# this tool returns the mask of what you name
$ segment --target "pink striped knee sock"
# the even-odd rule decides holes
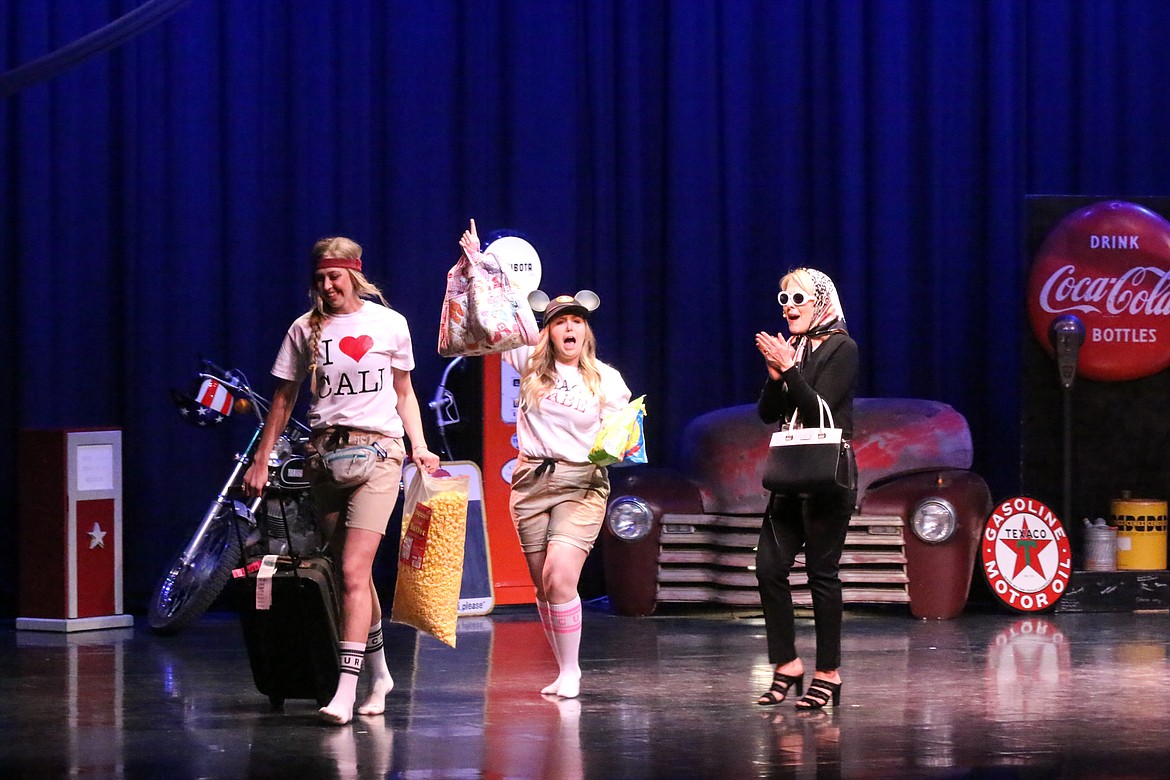
[[[573,601],[563,604],[549,604],[550,617],[560,668],[560,675],[557,682],[556,695],[566,698],[578,697],[581,674],[579,663],[579,651],[582,628],[582,609],[579,597],[574,597]]]

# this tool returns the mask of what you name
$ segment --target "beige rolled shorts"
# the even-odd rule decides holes
[[[355,487],[343,487],[333,483],[326,469],[321,466],[313,470],[313,495],[320,516],[336,515],[343,519],[346,527],[368,530],[384,536],[391,515],[397,502],[401,486],[402,471],[406,453],[402,438],[387,437],[383,434],[369,431],[350,430],[347,446],[368,445],[376,442],[386,451],[387,457],[377,462],[370,479]],[[320,453],[330,431],[314,432],[310,445]]]
[[[510,499],[510,511],[520,539],[522,551],[529,553],[545,550],[549,542],[554,540],[590,551],[601,529],[610,487],[606,468],[589,463],[555,462],[555,467],[539,470],[542,461],[527,459],[521,455],[513,472]]]

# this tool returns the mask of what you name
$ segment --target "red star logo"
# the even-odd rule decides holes
[[[1020,533],[1020,538],[1007,540],[1001,538],[1000,541],[1014,551],[1016,555],[1016,563],[1012,578],[1016,578],[1024,569],[1031,568],[1042,578],[1046,578],[1039,561],[1039,553],[1052,543],[1052,540],[1035,538],[1024,519]]]

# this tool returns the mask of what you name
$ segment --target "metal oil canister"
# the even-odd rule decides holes
[[[1167,501],[1130,498],[1127,492],[1122,492],[1122,498],[1112,500],[1110,525],[1117,529],[1117,570],[1154,570],[1167,568]]]

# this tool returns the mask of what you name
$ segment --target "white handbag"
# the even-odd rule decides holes
[[[818,427],[797,427],[799,411],[794,412],[790,426],[772,435],[762,480],[764,487],[775,493],[804,494],[842,488],[853,489],[857,481],[851,453],[851,443],[843,437],[843,431],[836,427],[827,402],[818,395],[820,418]]]

